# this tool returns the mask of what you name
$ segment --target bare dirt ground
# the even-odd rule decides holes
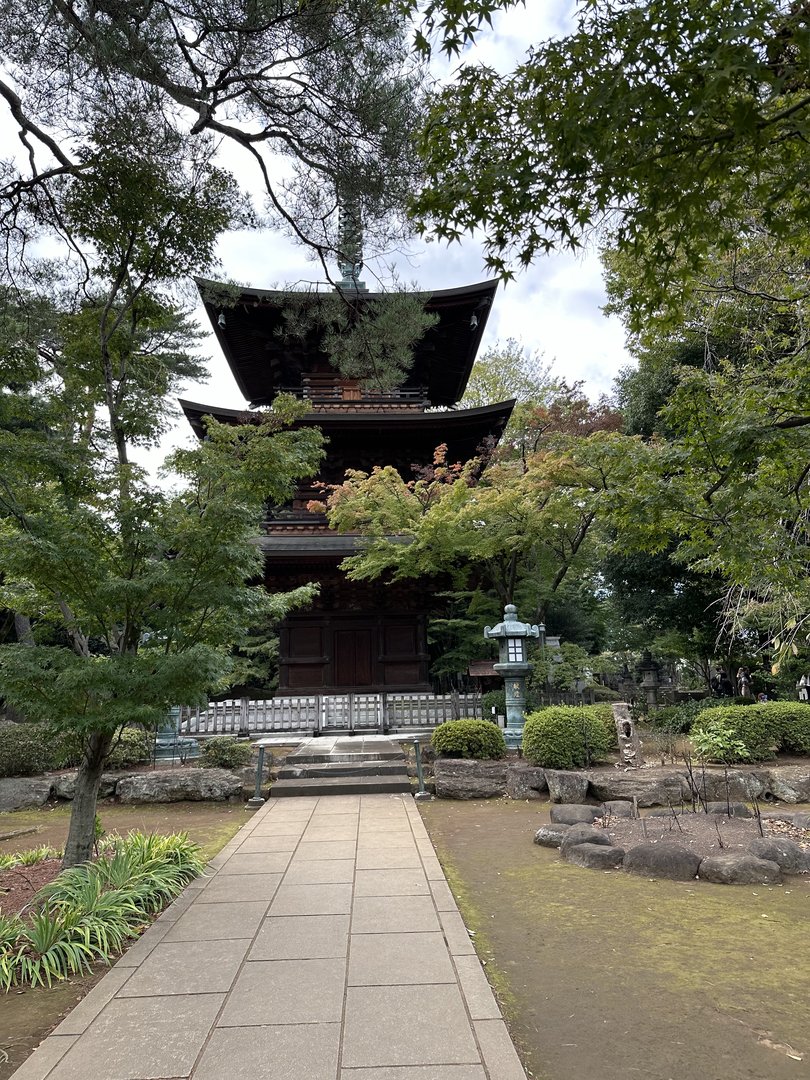
[[[810,906],[810,881],[788,877],[784,886],[732,886],[645,880],[619,871],[598,873],[561,862],[557,851],[532,844],[533,832],[548,821],[548,803],[499,801],[461,802],[441,800],[419,806],[468,926],[475,932],[476,946],[497,991],[530,1076],[544,1080],[801,1080],[810,1076],[810,940],[807,929]]]
[[[32,1051],[109,969],[100,965],[90,974],[69,979],[48,988],[20,988],[0,996],[0,1080],[7,1080]],[[206,858],[211,858],[236,832],[250,815],[243,807],[222,803],[178,803],[135,807],[100,803],[99,812],[104,830],[124,833],[133,830],[167,833],[185,831],[202,846]],[[16,852],[46,844],[62,848],[67,837],[70,803],[55,807],[0,815],[0,834],[15,832],[19,834],[0,842],[0,852]]]
[[[660,817],[643,816],[637,819],[596,818],[594,824],[608,833],[613,844],[626,850],[643,843],[671,842],[679,845],[702,857],[729,852],[739,853],[747,849],[751,841],[763,835],[770,838],[786,838],[794,840],[807,850],[810,834],[781,821],[763,819],[761,834],[757,820],[698,812]]]

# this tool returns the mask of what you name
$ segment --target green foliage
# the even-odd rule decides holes
[[[650,726],[654,729],[680,734],[689,732],[698,717],[707,710],[717,707],[717,699],[707,698],[699,700],[689,700],[676,705],[666,706],[650,711],[646,718]]]
[[[41,845],[37,847],[10,854],[0,854],[0,871],[10,869],[19,866],[31,866],[46,860],[61,858],[63,853],[61,850],[47,845]]]
[[[798,707],[792,703],[773,703],[783,709],[783,728],[781,749],[786,752],[810,756],[810,707],[805,703],[798,703]]]
[[[696,749],[707,741],[711,752],[712,738],[730,740],[742,744],[747,759],[754,761],[769,760],[784,743],[785,734],[792,719],[804,720],[806,707],[802,703],[771,702],[762,704],[721,706],[708,709],[702,712],[693,726],[691,736]]]
[[[202,744],[198,764],[203,768],[214,768],[235,769],[244,767],[251,763],[252,755],[252,743],[240,741],[235,737],[219,736],[208,739]]]
[[[623,701],[623,695],[619,692],[614,690],[610,687],[599,684],[594,684],[591,689],[595,703]]]
[[[105,767],[112,770],[124,768],[151,760],[154,743],[154,734],[139,728],[125,728],[114,741],[112,748],[106,759]]]
[[[67,869],[34,896],[30,916],[0,917],[0,988],[6,991],[21,985],[49,985],[89,969],[94,960],[111,961],[153,916],[182,891],[186,884],[203,870],[199,850],[184,833],[169,836],[147,835],[135,832],[126,837],[112,836],[104,841],[104,854],[96,861]]]
[[[554,769],[572,769],[586,767],[608,756],[616,744],[616,735],[610,705],[588,706],[553,706],[541,709],[527,716],[523,736],[523,755],[531,764]]]
[[[437,752],[447,757],[472,758],[482,760],[503,758],[506,752],[504,737],[500,727],[488,720],[481,720],[469,718],[443,722],[435,728],[431,738],[432,745]]]
[[[31,776],[40,774],[54,767],[54,753],[51,740],[44,725],[27,723],[19,724],[10,723],[0,725],[0,777]]]
[[[691,742],[699,757],[713,762],[728,763],[736,763],[750,760],[751,755],[744,741],[739,737],[737,729],[728,719],[719,718],[705,719],[692,731]]]

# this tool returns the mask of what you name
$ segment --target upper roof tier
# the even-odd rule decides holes
[[[319,368],[326,360],[315,339],[283,339],[280,335],[283,310],[290,293],[244,288],[235,300],[230,299],[225,303],[209,297],[227,295],[228,286],[198,278],[198,285],[212,326],[241,391],[250,403],[257,406],[270,404],[279,392],[301,389],[305,376]],[[433,405],[453,405],[462,398],[479,347],[497,286],[496,280],[463,287],[424,293],[426,312],[438,315],[438,322],[426,332],[415,348],[413,365],[402,385],[402,390],[423,392],[427,402]],[[360,302],[384,300],[386,293],[366,293],[358,295]]]

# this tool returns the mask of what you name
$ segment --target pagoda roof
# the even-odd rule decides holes
[[[234,297],[232,286],[198,278],[197,283],[211,324],[241,392],[255,406],[270,404],[278,393],[301,385],[302,376],[324,362],[325,357],[312,337],[301,339],[281,338],[280,333],[283,323],[282,314],[291,292],[244,288]],[[403,388],[426,388],[426,398],[435,406],[452,406],[462,398],[478,350],[497,287],[497,281],[487,281],[472,285],[423,293],[426,312],[438,315],[438,322],[428,330],[414,348],[413,366],[402,384]],[[362,293],[356,295],[360,302],[385,300],[387,293]],[[323,298],[325,293],[295,294],[299,297]]]
[[[397,461],[405,455],[409,463],[430,464],[436,445],[446,443],[448,448],[447,459],[449,463],[464,462],[474,457],[487,438],[500,439],[515,405],[514,399],[478,408],[429,412],[407,411],[395,413],[350,412],[346,413],[311,411],[293,426],[318,426],[330,440],[330,454],[338,447],[350,452],[355,451],[358,462],[367,457],[371,446],[375,462],[383,465]],[[234,424],[249,422],[261,415],[247,410],[227,409],[181,400],[180,404],[192,428],[201,439],[205,433],[205,416],[211,416],[220,422]]]

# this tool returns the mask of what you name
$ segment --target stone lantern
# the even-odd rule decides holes
[[[497,641],[499,649],[499,662],[493,665],[495,671],[503,677],[505,686],[506,708],[506,728],[504,735],[507,746],[513,749],[519,748],[522,741],[526,700],[525,681],[532,666],[527,660],[526,643],[529,638],[540,639],[545,630],[543,626],[524,624],[517,619],[517,608],[510,604],[505,607],[503,622],[493,627],[484,627],[484,639]]]
[[[660,684],[659,674],[660,670],[659,664],[653,659],[649,651],[645,651],[637,669],[642,678],[641,687],[644,692],[648,709],[654,709],[658,707],[658,688]]]

